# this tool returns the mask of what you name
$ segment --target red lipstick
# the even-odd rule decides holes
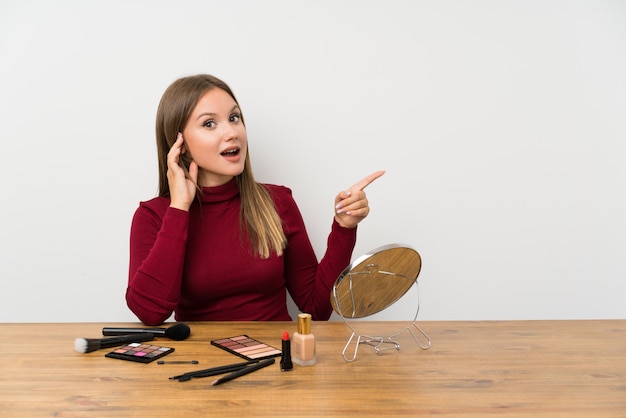
[[[281,371],[292,371],[293,367],[291,356],[290,337],[288,331],[284,331],[282,338],[282,357],[280,363]]]

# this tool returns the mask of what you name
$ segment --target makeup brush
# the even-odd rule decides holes
[[[174,340],[183,340],[189,337],[191,331],[188,325],[182,322],[171,326],[168,328],[116,328],[106,327],[101,330],[104,336],[151,333],[155,336],[162,336]]]
[[[77,352],[84,353],[88,353],[100,349],[114,347],[123,345],[127,343],[142,342],[154,340],[154,335],[152,334],[146,333],[141,335],[126,335],[114,337],[98,339],[94,339],[78,338],[75,340],[74,347]]]

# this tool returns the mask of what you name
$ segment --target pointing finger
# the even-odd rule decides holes
[[[364,190],[365,188],[375,180],[385,174],[385,171],[377,171],[367,176],[349,188],[349,190],[360,191]]]

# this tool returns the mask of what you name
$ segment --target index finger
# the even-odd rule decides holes
[[[364,189],[375,180],[385,174],[385,171],[377,171],[367,176],[349,188],[349,190],[353,190],[360,191]]]
[[[179,132],[176,137],[175,141],[174,142],[171,146],[169,150],[169,152],[171,152],[176,149],[180,149],[183,142],[182,138],[182,134]]]

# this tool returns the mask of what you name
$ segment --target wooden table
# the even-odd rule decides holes
[[[74,351],[73,344],[76,337],[101,338],[102,326],[139,326],[135,324],[88,323],[0,324],[3,339],[0,345],[0,416],[7,417],[106,417],[137,416],[154,417],[235,416],[239,417],[362,416],[437,416],[466,417],[500,415],[515,417],[626,417],[626,320],[600,320],[596,321],[543,321],[421,322],[420,326],[432,339],[432,348],[423,352],[406,333],[399,338],[403,348],[377,354],[368,346],[361,346],[356,362],[348,363],[342,359],[341,351],[351,332],[343,322],[315,322],[312,327],[317,339],[318,364],[311,367],[296,367],[292,372],[281,372],[277,364],[219,386],[211,386],[212,377],[181,382],[167,378],[182,373],[241,361],[238,357],[210,345],[210,340],[244,333],[279,348],[283,330],[295,331],[295,323],[189,323],[193,333],[187,341],[175,341],[159,338],[157,343],[176,348],[165,360],[199,360],[199,365],[144,364],[105,358],[106,349],[82,355]],[[362,322],[357,329],[376,335],[394,332],[406,324],[398,322]]]

